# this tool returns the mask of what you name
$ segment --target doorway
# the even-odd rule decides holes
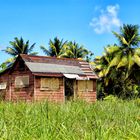
[[[65,78],[65,99],[68,100],[73,100],[74,96],[74,79],[71,79]]]

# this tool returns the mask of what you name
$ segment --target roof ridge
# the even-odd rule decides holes
[[[34,55],[36,56],[32,55],[24,54],[20,54],[21,57],[25,57],[23,56],[28,57],[42,58],[49,58],[59,60],[67,60],[78,61],[81,62],[79,61],[83,62],[86,62],[86,60],[84,60],[76,58],[61,58],[48,56],[42,56]]]

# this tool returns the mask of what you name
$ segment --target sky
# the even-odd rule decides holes
[[[124,24],[136,24],[140,25],[140,13],[139,15],[140,0],[0,0],[0,63],[4,62],[7,58],[11,57],[1,50],[3,50],[8,46],[10,46],[9,41],[13,41],[15,37],[20,37],[22,36],[25,41],[29,40],[31,45],[34,43],[36,43],[34,51],[38,51],[40,55],[44,55],[39,46],[44,45],[42,46],[48,47],[48,43],[50,39],[54,39],[56,36],[60,39],[71,41],[75,41],[86,48],[94,53],[94,56],[102,55],[104,49],[108,44],[112,44],[117,43],[117,39],[113,36],[112,31],[119,32],[119,28]]]

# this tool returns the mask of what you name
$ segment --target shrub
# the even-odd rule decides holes
[[[119,98],[113,95],[109,95],[105,97],[104,100],[107,101],[117,101],[118,99]]]

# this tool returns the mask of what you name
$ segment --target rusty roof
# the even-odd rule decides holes
[[[20,56],[25,62],[25,63],[27,66],[32,72],[37,74],[38,72],[41,75],[42,72],[42,75],[46,73],[55,73],[53,74],[60,73],[67,73],[83,75],[93,78],[97,78],[96,74],[94,73],[92,68],[89,63],[85,61],[80,59],[66,58],[60,58],[44,56],[33,56],[24,54],[20,54]]]

